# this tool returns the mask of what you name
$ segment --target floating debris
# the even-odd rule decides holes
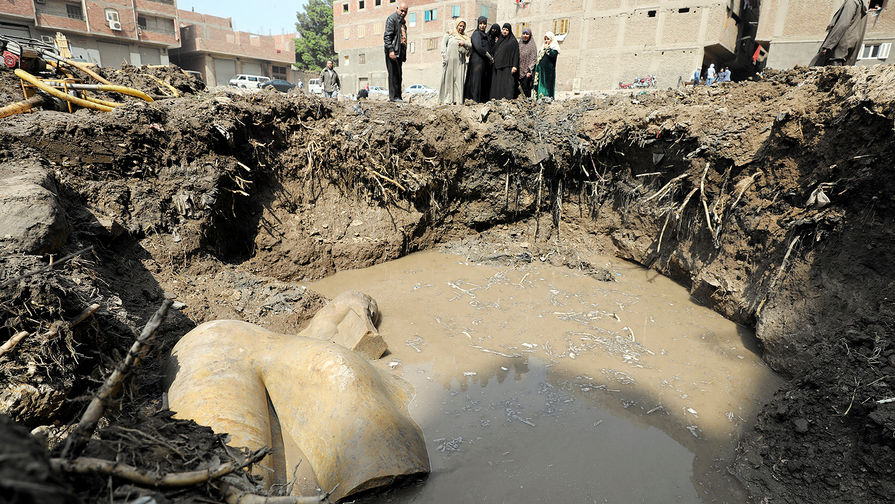
[[[435,442],[437,451],[445,453],[455,452],[459,451],[464,441],[462,435],[457,437],[449,440],[445,438],[441,438],[433,440],[433,444]]]

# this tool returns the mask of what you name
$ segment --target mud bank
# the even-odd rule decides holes
[[[477,261],[545,261],[600,274],[592,257],[612,253],[654,269],[688,287],[693,297],[732,320],[754,327],[768,364],[788,380],[743,437],[731,468],[753,500],[883,502],[892,494],[895,463],[895,402],[876,402],[895,396],[895,353],[891,333],[895,276],[886,265],[892,263],[892,180],[895,68],[803,70],[771,76],[765,82],[533,105],[501,102],[464,108],[325,101],[303,95],[200,93],[179,99],[128,105],[108,114],[46,112],[9,118],[0,124],[3,164],[42,175],[43,219],[41,245],[23,249],[24,238],[0,236],[6,251],[0,265],[0,342],[23,330],[33,334],[0,359],[0,409],[22,425],[62,433],[168,291],[186,306],[164,325],[162,343],[109,419],[112,429],[164,416],[159,362],[180,335],[207,319],[236,318],[293,333],[324,300],[296,282],[374,264],[443,243]],[[19,274],[47,263],[46,253],[66,254],[89,245],[94,249],[52,270],[18,279]],[[158,441],[118,436],[112,430],[99,437],[117,439],[123,450],[141,450]],[[93,302],[102,306],[90,322],[69,328],[64,324]],[[201,458],[170,461],[170,469],[195,469]],[[19,196],[3,194],[2,204],[15,205]],[[91,493],[98,501],[110,498],[108,489]],[[44,338],[54,323],[57,335]],[[213,488],[200,491],[219,499]]]

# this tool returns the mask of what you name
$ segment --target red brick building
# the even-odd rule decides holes
[[[291,65],[295,62],[294,39],[298,34],[266,36],[233,30],[232,19],[189,11],[179,10],[178,15],[180,23],[181,48],[172,51],[172,61],[185,69],[194,70],[203,74],[208,85],[225,85],[236,74],[260,75],[292,81],[297,81],[296,74]]]
[[[169,64],[168,50],[180,46],[176,0],[109,0],[101,1],[83,0],[79,1],[63,0],[4,0],[0,5],[0,33],[24,37],[49,40],[58,32],[66,34],[73,56],[99,65],[117,67],[123,62],[136,65],[145,64]]]

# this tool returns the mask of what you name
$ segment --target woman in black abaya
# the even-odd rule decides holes
[[[478,18],[477,28],[470,38],[472,47],[470,54],[464,88],[464,99],[470,99],[482,103],[488,100],[490,92],[491,63],[493,59],[489,37],[486,31],[487,25],[487,18],[483,16]]]
[[[518,41],[513,34],[509,23],[505,23],[501,32],[501,39],[493,53],[494,60],[490,93],[490,99],[511,99],[515,98],[516,81],[518,73],[520,54]]]

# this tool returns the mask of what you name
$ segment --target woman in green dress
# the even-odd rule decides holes
[[[556,61],[560,50],[558,43],[554,34],[548,31],[544,37],[544,44],[539,53],[537,63],[535,67],[535,79],[538,98],[545,97],[554,98],[555,90]]]

